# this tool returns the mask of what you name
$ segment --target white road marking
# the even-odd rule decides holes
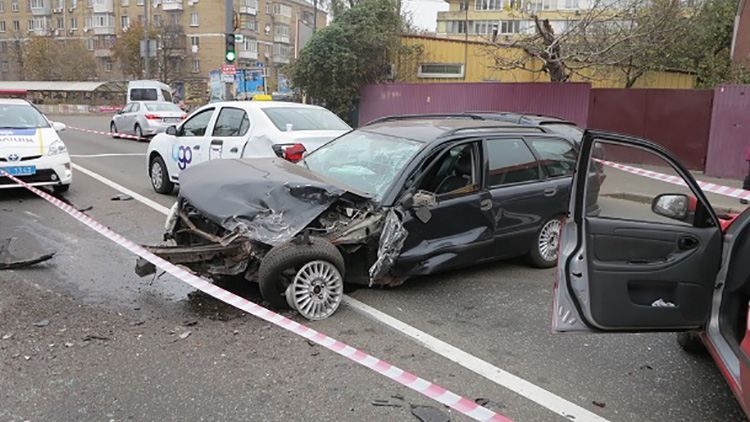
[[[145,156],[145,153],[104,153],[102,154],[70,154],[70,157],[75,158],[90,158],[111,157],[134,156]]]
[[[564,417],[573,418],[577,421],[589,421],[606,422],[604,418],[555,394],[517,376],[499,368],[439,339],[349,296],[345,296],[343,302],[360,313],[370,317],[390,327],[420,344],[426,348],[493,382],[514,392]]]
[[[132,197],[134,199],[165,215],[169,214],[169,208],[162,205],[121,185],[102,176],[77,164],[72,163],[72,167],[76,170],[81,172],[120,192]]]
[[[501,369],[391,316],[351,297],[345,295],[343,302],[356,311],[381,323],[390,327],[415,341],[419,344],[441,356],[515,393],[540,405],[561,416],[578,421],[607,422],[604,418],[555,394],[517,376]],[[160,213],[168,215],[169,209],[90,170],[84,168],[76,164],[72,164],[75,169],[129,196]]]

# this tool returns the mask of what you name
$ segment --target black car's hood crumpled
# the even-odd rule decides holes
[[[209,161],[188,169],[180,174],[180,197],[185,200],[206,218],[230,231],[240,230],[245,237],[273,246],[290,240],[330,206],[334,202],[347,192],[345,188],[337,186],[305,168],[282,159],[266,159],[226,159]]]

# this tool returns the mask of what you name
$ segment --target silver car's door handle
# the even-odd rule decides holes
[[[556,194],[557,190],[556,188],[548,188],[544,190],[544,195],[548,197],[554,196]]]
[[[492,207],[492,200],[490,199],[485,199],[480,202],[480,210],[485,211],[487,211],[491,209]]]

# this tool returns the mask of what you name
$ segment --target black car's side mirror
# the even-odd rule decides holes
[[[409,193],[404,194],[400,201],[400,206],[405,210],[410,210],[414,205],[414,198],[412,192],[407,192]]]
[[[651,208],[655,214],[672,219],[683,221],[688,218],[690,209],[690,200],[688,196],[684,194],[670,194],[661,194],[653,199]]]
[[[169,135],[173,135],[173,136],[177,134],[177,131],[176,126],[173,125],[168,127],[167,128],[165,132],[165,133]]]

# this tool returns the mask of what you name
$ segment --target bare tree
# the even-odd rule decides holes
[[[565,82],[576,76],[580,79],[611,79],[624,80],[627,87],[631,86],[648,71],[668,68],[675,60],[668,54],[685,34],[690,16],[690,9],[675,0],[594,0],[574,19],[553,23],[548,19],[541,19],[534,10],[541,2],[532,0],[525,3],[526,9],[518,12],[531,25],[510,28],[521,32],[502,42],[497,39],[497,28],[489,35],[488,54],[492,57],[495,67],[502,70],[519,69],[547,74],[552,82]]]
[[[157,33],[158,46],[157,51],[158,69],[160,80],[165,83],[170,83],[183,78],[185,73],[186,41],[186,35],[182,26],[178,24],[170,24],[160,27]]]

